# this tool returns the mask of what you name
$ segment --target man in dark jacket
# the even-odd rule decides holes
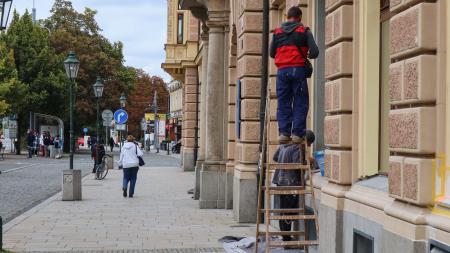
[[[27,133],[27,142],[28,154],[28,158],[32,158],[33,153],[33,149],[35,141],[35,137],[33,132],[30,128]]]
[[[272,181],[272,183],[278,186],[305,186],[305,175],[304,171],[300,172],[299,170],[285,170],[277,169],[274,174]],[[273,160],[279,163],[300,163],[305,160],[298,144],[283,144],[285,145],[280,145],[274,155]],[[279,195],[280,207],[282,209],[298,209],[300,200],[299,195]],[[281,231],[291,231],[293,220],[279,220],[279,227]],[[310,146],[315,140],[315,136],[314,132],[310,130],[305,130],[305,136],[307,145]],[[288,241],[292,240],[291,236],[287,235],[283,235],[283,241]],[[282,215],[292,215],[292,213],[286,213]]]
[[[288,21],[282,24],[280,28],[275,29],[272,42],[270,49],[270,56],[275,59],[275,63],[278,68],[276,90],[278,101],[277,117],[279,128],[279,139],[280,143],[288,143],[291,139],[291,134],[293,143],[300,143],[304,138],[306,127],[306,121],[309,108],[309,97],[305,64],[307,61],[306,57],[313,59],[319,55],[319,51],[311,31],[301,23],[302,11],[297,7],[293,7],[288,10]]]

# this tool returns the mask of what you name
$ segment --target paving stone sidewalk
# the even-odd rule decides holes
[[[4,247],[15,252],[152,252],[222,252],[221,245],[217,240],[225,235],[244,236],[254,236],[254,225],[248,224],[239,224],[233,221],[231,210],[202,210],[198,208],[198,202],[192,199],[186,192],[191,189],[194,182],[194,173],[181,172],[179,168],[171,167],[159,168],[142,168],[139,172],[135,196],[133,199],[121,197],[121,189],[122,171],[112,170],[104,181],[93,180],[90,175],[83,182],[83,201],[75,202],[62,202],[60,194],[13,220],[4,227]]]

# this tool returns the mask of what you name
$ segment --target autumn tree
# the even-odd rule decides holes
[[[100,109],[116,109],[120,106],[118,100],[122,92],[128,94],[133,89],[136,74],[134,68],[124,66],[123,45],[121,42],[111,42],[101,34],[101,30],[95,19],[96,11],[91,9],[87,8],[81,13],[76,11],[73,7],[71,2],[66,0],[56,0],[51,11],[51,15],[48,19],[44,21],[44,25],[50,30],[50,42],[57,54],[67,55],[68,51],[74,51],[80,63],[80,69],[76,80],[77,84],[76,91],[76,132],[80,133],[83,127],[95,126],[96,119],[95,100],[92,85],[95,83],[97,76],[101,77],[104,81],[105,86],[103,96],[100,101]]]
[[[158,112],[164,114],[168,113],[168,99],[169,95],[165,84],[163,79],[157,76],[151,76],[139,68],[136,72],[136,81],[135,88],[128,97],[129,105],[127,106],[127,110],[129,114],[129,118],[128,125],[129,132],[135,136],[142,136],[142,132],[141,130],[140,123],[145,114],[145,110],[148,110],[150,105],[153,101],[155,91],[157,92]]]

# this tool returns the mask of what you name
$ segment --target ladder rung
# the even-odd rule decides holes
[[[310,165],[306,165],[299,163],[269,163],[269,169],[272,170],[278,169],[279,170],[308,170],[310,169]]]
[[[305,235],[305,232],[303,231],[268,231],[269,235],[280,236],[285,235],[300,236]],[[266,235],[266,232],[264,231],[262,231],[258,233],[261,236]]]
[[[272,195],[301,195],[310,194],[312,193],[311,190],[269,190],[269,194]]]
[[[311,189],[310,186],[278,186],[268,186],[270,187],[263,186],[263,190],[302,190]]]
[[[274,246],[304,246],[317,245],[319,244],[317,240],[312,240],[314,241],[271,241],[269,242],[269,246],[273,247]]]
[[[269,209],[268,212],[271,213],[301,213],[305,211],[304,209]],[[266,212],[266,210],[265,209],[261,209],[261,212]]]
[[[275,216],[270,216],[269,220],[314,220],[316,219],[316,215],[273,215]]]

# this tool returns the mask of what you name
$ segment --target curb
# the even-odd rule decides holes
[[[52,202],[62,197],[62,191],[59,191],[59,192],[38,204],[12,220],[7,223],[3,225],[3,234],[4,234],[14,227],[18,225],[36,213],[43,208],[47,206]],[[91,173],[86,174],[82,179],[82,183],[87,180]]]

